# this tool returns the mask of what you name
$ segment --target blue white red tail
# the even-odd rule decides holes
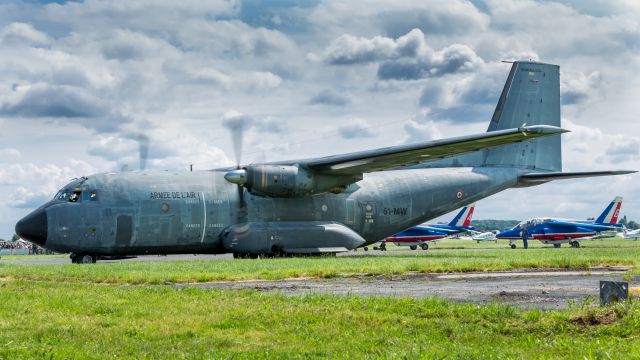
[[[448,225],[452,227],[468,227],[471,225],[471,221],[475,207],[475,203],[464,207],[453,219]]]
[[[622,197],[617,196],[606,208],[603,212],[595,221],[596,224],[605,224],[614,225],[618,222],[618,218],[622,202]]]

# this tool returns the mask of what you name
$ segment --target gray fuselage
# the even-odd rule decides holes
[[[365,174],[363,180],[349,186],[345,192],[338,194],[326,193],[297,198],[271,198],[252,195],[243,189],[247,210],[241,210],[237,186],[224,180],[224,171],[180,172],[138,172],[99,174],[70,183],[60,193],[81,190],[76,202],[68,201],[66,196],[43,205],[47,216],[47,228],[46,247],[61,252],[88,253],[102,255],[192,253],[219,253],[230,252],[222,244],[221,235],[226,229],[241,222],[294,222],[302,224],[310,222],[328,222],[342,224],[361,236],[368,245],[405,229],[441,215],[510,187],[516,186],[519,173],[518,168],[462,167],[457,168],[408,169]],[[298,236],[305,237],[304,230]]]

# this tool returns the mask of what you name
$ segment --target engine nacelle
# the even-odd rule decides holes
[[[232,225],[221,234],[222,245],[228,251],[241,254],[268,254],[287,253],[302,254],[341,252],[350,250],[365,244],[365,240],[353,230],[342,224],[333,222],[311,221],[293,222],[252,222]]]
[[[330,192],[337,193],[344,191],[348,185],[362,179],[351,175],[343,175],[339,176],[331,175],[319,174],[296,165],[251,165],[242,169],[234,170],[227,173],[224,178],[229,181],[241,185],[247,188],[250,193],[258,196],[279,197],[298,197],[312,195],[318,193]]]

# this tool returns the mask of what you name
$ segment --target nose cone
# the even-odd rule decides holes
[[[240,185],[244,185],[246,182],[246,170],[242,169],[238,169],[227,172],[224,176],[224,178],[228,181],[232,183]]]
[[[44,209],[40,208],[32,212],[22,219],[18,221],[15,227],[16,234],[22,238],[41,246],[45,246],[47,239],[47,217]]]

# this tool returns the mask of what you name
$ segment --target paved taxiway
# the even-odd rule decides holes
[[[386,296],[427,297],[434,296],[456,301],[479,303],[499,302],[512,304],[516,306],[549,309],[566,307],[571,303],[579,303],[589,298],[598,299],[599,294],[598,285],[600,280],[611,280],[620,281],[626,269],[599,269],[590,271],[541,271],[468,273],[456,274],[411,274],[388,276],[362,276],[350,278],[326,279],[296,279],[272,281],[239,281],[172,285],[179,287],[197,287],[211,289],[252,289],[260,291],[279,292],[289,295],[299,295],[312,293],[335,294],[354,294],[364,296]],[[233,260],[232,255],[196,255],[142,256],[130,259],[110,260],[103,260],[100,262],[185,260],[202,259],[222,259]],[[65,257],[28,259],[2,260],[7,262],[41,264],[67,264],[71,261]],[[345,254],[340,256],[357,256],[380,253],[359,251]],[[640,276],[636,276],[630,283],[640,284]]]
[[[521,307],[551,309],[565,308],[571,303],[581,303],[590,297],[599,302],[599,280],[610,280],[621,281],[623,271],[578,271],[511,272],[452,274],[412,274],[394,277],[390,279],[385,277],[367,277],[323,280],[313,279],[300,279],[273,281],[249,281],[221,282],[198,284],[181,284],[175,286],[223,289],[253,289],[261,291],[275,291],[290,295],[297,295],[313,293],[336,294],[353,294],[365,296],[439,297],[451,300],[478,303],[501,302]],[[640,283],[640,277],[635,277],[632,282]]]

